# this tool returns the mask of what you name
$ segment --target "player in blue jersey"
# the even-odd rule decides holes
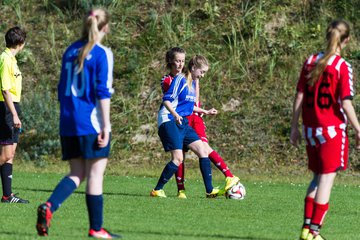
[[[109,14],[103,9],[97,8],[92,10],[85,18],[82,38],[69,46],[63,55],[60,81],[58,87],[58,97],[60,104],[60,131],[63,160],[68,160],[70,165],[70,173],[61,180],[46,203],[42,204],[38,207],[37,229],[39,236],[47,236],[52,215],[83,181],[87,178],[86,197],[86,202],[89,215],[90,226],[88,236],[98,238],[112,239],[120,236],[111,233],[102,228],[103,218],[103,177],[108,159],[110,148],[111,127],[110,122],[110,100],[112,93],[113,54],[110,49],[101,45],[102,38],[109,32]]]
[[[189,124],[195,131],[199,137],[203,142],[209,155],[208,155],[211,162],[225,175],[226,179],[225,178],[226,184],[225,182],[224,192],[229,189],[239,181],[238,177],[234,176],[225,162],[219,154],[209,146],[207,137],[205,124],[201,114],[194,112],[190,116],[186,116]],[[183,72],[184,65],[185,59],[185,50],[179,47],[173,47],[166,52],[165,61],[166,59],[166,66],[170,71],[170,73],[162,77],[161,84],[162,92],[166,93],[170,87],[171,83],[175,76]],[[184,161],[178,166],[178,170],[175,174],[178,191],[178,197],[184,199],[188,197],[186,197],[184,180],[185,170]],[[196,83],[196,93],[197,101],[194,106],[200,107],[200,85],[198,81]],[[217,115],[217,110],[213,108],[208,110],[207,110],[205,115]],[[185,158],[185,151],[184,153],[184,160]]]
[[[197,80],[201,79],[208,70],[209,66],[207,59],[201,55],[196,55],[189,61],[187,75],[180,74],[176,75],[171,83],[170,87],[163,97],[163,101],[158,114],[158,133],[166,152],[170,151],[172,160],[166,165],[155,188],[151,191],[150,196],[157,197],[166,197],[163,187],[178,169],[183,160],[183,146],[187,147],[193,151],[199,158],[201,171],[205,185],[207,197],[216,197],[220,191],[212,186],[212,176],[210,162],[202,142],[196,133],[188,124],[187,116],[191,115],[193,111],[204,113],[207,111],[195,106],[196,98],[196,88],[195,84]]]

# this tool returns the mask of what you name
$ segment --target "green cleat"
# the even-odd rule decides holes
[[[321,234],[314,236],[316,235],[314,235],[311,233],[310,232],[307,236],[306,240],[327,240],[320,235]]]
[[[206,198],[216,198],[216,197],[225,195],[225,191],[222,189],[217,188],[213,188],[212,192],[210,193],[206,193]]]
[[[225,187],[225,191],[227,191],[233,186],[239,182],[241,180],[238,177],[234,176],[232,177],[226,177],[225,182],[226,182]]]
[[[303,240],[307,240],[307,236],[308,236],[310,230],[307,228],[302,228],[300,238],[298,239]]]
[[[187,199],[187,197],[185,191],[186,190],[179,190],[177,196],[178,198],[183,199]]]
[[[150,192],[150,196],[153,197],[166,198],[166,197],[165,193],[163,189],[159,189],[161,190],[153,190]]]

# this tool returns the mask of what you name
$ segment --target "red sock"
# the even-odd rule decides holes
[[[314,198],[308,197],[306,197],[304,201],[305,202],[304,207],[304,223],[303,227],[306,228],[310,228],[311,219],[313,214],[314,204]]]
[[[210,159],[212,163],[214,163],[217,168],[227,177],[233,177],[233,175],[228,167],[224,161],[218,153],[214,150],[209,155],[209,159]]]
[[[10,196],[5,197],[7,196],[2,196],[3,201],[4,200],[7,200]]]
[[[178,187],[178,191],[183,190],[185,190],[184,181],[184,174],[185,172],[184,163],[181,163],[178,167],[178,169],[176,173],[175,174],[177,186]]]
[[[324,204],[321,204],[314,202],[314,208],[312,217],[311,221],[310,230],[312,232],[319,232],[319,230],[322,224],[326,214],[329,208],[329,204],[328,203]]]

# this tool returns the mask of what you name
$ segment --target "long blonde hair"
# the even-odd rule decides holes
[[[324,55],[318,62],[315,67],[310,73],[310,79],[308,82],[309,85],[312,86],[315,84],[323,73],[326,67],[327,63],[331,56],[333,56],[339,47],[341,51],[341,44],[345,39],[349,37],[350,32],[350,28],[348,23],[346,21],[342,20],[335,20],[330,23],[327,29],[326,33],[327,47]]]
[[[81,49],[78,58],[78,73],[82,71],[84,65],[84,61],[86,57],[92,49],[99,39],[99,35],[100,31],[105,25],[109,23],[110,17],[110,16],[107,11],[101,8],[95,8],[90,11],[88,15],[84,17],[83,30],[81,40],[86,41],[87,41],[86,45]]]
[[[192,89],[192,84],[193,78],[192,80],[191,72],[193,69],[194,68],[199,69],[205,66],[209,66],[209,64],[207,58],[201,55],[194,55],[190,60],[186,71],[185,76],[187,80],[187,84],[189,88],[190,92]]]

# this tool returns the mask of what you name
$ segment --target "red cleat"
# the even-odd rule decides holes
[[[91,229],[89,231],[88,237],[89,235],[89,237],[98,238],[106,239],[121,238],[121,236],[116,234],[113,234],[109,232],[103,228],[102,228],[98,231]]]
[[[38,208],[38,215],[36,227],[37,231],[39,236],[48,236],[48,231],[50,226],[50,222],[52,217],[52,214],[50,210],[51,204],[47,202],[48,203],[41,204]]]

